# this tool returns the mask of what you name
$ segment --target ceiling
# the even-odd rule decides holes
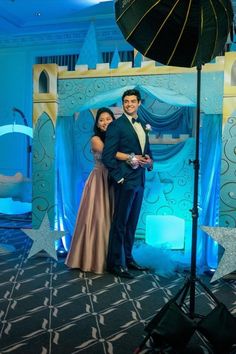
[[[0,0],[0,36],[22,35],[43,32],[52,32],[62,31],[70,29],[74,29],[76,25],[81,18],[85,20],[101,17],[109,13],[113,12],[113,1],[103,0]]]
[[[104,26],[104,20],[106,20],[106,25],[109,25],[109,20],[113,26],[115,22],[114,5],[114,1],[104,0],[0,0],[0,39],[18,36],[31,35],[42,33],[51,33],[78,30],[80,30],[84,23],[94,21],[100,26]],[[236,0],[232,0],[233,9],[236,15]]]

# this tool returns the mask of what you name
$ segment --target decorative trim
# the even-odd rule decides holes
[[[75,31],[66,31],[58,33],[59,32],[45,33],[36,33],[28,35],[0,36],[0,44],[1,48],[16,47],[22,47],[39,45],[47,45],[60,43],[67,44],[75,43],[77,48],[81,47],[83,43],[88,30],[87,28],[83,28]],[[121,35],[116,27],[113,27],[105,29],[107,30],[97,28],[96,31],[98,41],[113,41],[122,39]]]
[[[89,69],[87,65],[76,65],[75,70],[73,71],[68,71],[66,67],[59,67],[58,79],[66,79],[86,77],[86,78],[99,77],[123,76],[132,75],[136,76],[143,75],[180,74],[196,73],[196,68],[173,67],[169,66],[157,66],[155,61],[145,61],[141,63],[141,67],[132,67],[132,62],[121,62],[118,64],[118,68],[111,68],[109,63],[96,64],[96,69]],[[214,63],[209,63],[204,65],[202,72],[224,72],[224,62],[223,57],[217,57],[219,60]]]

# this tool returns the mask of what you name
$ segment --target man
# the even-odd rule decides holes
[[[145,129],[145,125],[139,121],[137,113],[139,107],[141,103],[141,97],[138,90],[133,89],[125,91],[122,97],[122,101],[124,113],[121,117],[111,123],[107,131],[103,155],[103,163],[107,168],[115,188],[115,202],[113,219],[110,232],[107,265],[107,270],[117,276],[128,278],[133,278],[133,276],[129,271],[130,269],[137,270],[147,270],[147,268],[141,266],[136,263],[132,256],[132,249],[134,242],[136,228],[138,221],[143,197],[145,178],[145,169],[152,170],[152,162],[148,138],[148,133]],[[123,161],[117,160],[115,156],[117,152],[123,152],[125,157]]]

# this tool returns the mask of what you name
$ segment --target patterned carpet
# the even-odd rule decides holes
[[[1,223],[0,232],[0,265],[1,269],[0,292],[0,353],[27,354],[73,354],[78,353],[95,354],[131,354],[142,341],[146,335],[145,326],[163,306],[180,288],[184,282],[185,274],[177,273],[170,278],[165,278],[146,272],[137,272],[135,278],[131,280],[123,280],[110,274],[100,276],[75,270],[68,270],[61,257],[57,262],[45,253],[41,253],[29,259],[27,257],[32,240],[19,229],[28,226],[22,221],[7,223]],[[206,275],[202,280],[209,286],[216,297],[224,303],[232,314],[236,314],[236,284],[234,280],[222,280],[213,285],[209,285],[209,279]],[[197,283],[196,292],[196,312],[206,314],[215,306],[212,299],[208,297],[203,289]],[[196,332],[190,342],[197,345],[203,350],[195,353],[213,353],[206,348],[207,341]],[[155,353],[149,340],[141,353]],[[7,244],[15,247],[8,249]]]

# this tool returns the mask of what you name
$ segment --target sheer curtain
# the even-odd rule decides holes
[[[220,183],[221,148],[221,137],[222,115],[208,115],[202,114],[201,117],[200,140],[200,172],[199,181],[200,197],[199,203],[200,207],[199,218],[199,225],[214,226],[218,226],[219,218]],[[200,229],[199,231],[198,244],[198,254],[199,264],[203,267],[216,269],[218,258],[218,244],[216,242]]]
[[[79,204],[84,185],[85,182],[93,166],[93,158],[90,149],[90,138],[92,134],[94,121],[92,113],[88,111],[82,112],[79,119],[73,116],[69,117],[64,117],[60,116],[57,118],[56,131],[56,202],[55,228],[67,231],[67,236],[58,241],[57,248],[64,246],[63,247],[67,250],[69,249],[77,214]]]

